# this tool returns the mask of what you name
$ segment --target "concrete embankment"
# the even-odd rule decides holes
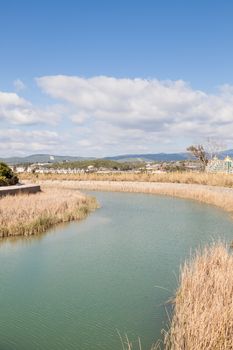
[[[21,185],[9,186],[4,186],[0,187],[0,196],[13,195],[20,193],[36,193],[41,191],[40,185],[36,184],[29,184],[25,185]]]

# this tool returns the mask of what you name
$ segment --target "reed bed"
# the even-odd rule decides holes
[[[195,255],[181,268],[179,286],[173,301],[174,307],[173,314],[168,331],[163,331],[164,337],[152,346],[151,350],[233,350],[233,256],[229,252],[224,244],[220,243],[216,243],[211,246],[207,247],[202,250],[197,250]],[[127,336],[120,337],[122,350],[142,350],[140,339],[132,343]]]
[[[229,350],[233,349],[233,257],[222,243],[218,243],[201,251],[197,251],[195,256],[182,267],[180,278],[180,286],[177,291],[174,302],[175,302],[174,312],[169,332],[165,335],[165,350]]]
[[[194,257],[181,268],[179,286],[174,299],[174,311],[169,329],[165,334],[164,339],[154,345],[152,349],[179,350],[229,350],[233,348],[233,257],[222,243],[218,243],[201,251],[197,251]],[[225,187],[231,187],[231,175],[201,174],[209,181],[203,184],[190,182],[182,183],[167,183],[159,183],[144,181],[132,181],[92,180],[88,179],[77,181],[59,181],[55,179],[61,180],[61,175],[48,180],[48,176],[40,176],[38,180],[47,179],[47,181],[39,181],[45,188],[49,187],[53,193],[55,188],[71,189],[82,189],[108,191],[133,192],[155,194],[160,194],[191,199],[215,205],[229,212],[233,213],[233,189]],[[137,349],[142,349],[140,339],[137,344],[131,344],[127,337],[122,342],[122,349],[128,350]],[[220,175],[224,179],[220,183]],[[216,181],[211,183],[210,178]],[[63,178],[67,180],[67,175]],[[228,179],[226,183],[224,178]]]
[[[39,181],[45,186],[65,188],[73,189],[101,191],[124,192],[138,193],[159,194],[195,200],[205,203],[217,206],[228,212],[233,213],[233,189],[219,187],[189,184],[165,183],[132,182],[94,181],[52,181],[49,180],[45,181]]]
[[[228,187],[233,188],[233,174],[218,174],[199,172],[182,172],[160,173],[143,173],[123,172],[121,173],[116,173],[100,174],[96,173],[74,174],[32,174],[28,173],[20,174],[20,179],[23,180],[57,180],[65,180],[88,181],[107,181],[146,182],[171,183],[176,183],[195,184],[215,186]]]
[[[97,206],[96,200],[94,198],[86,196],[77,191],[72,191],[68,189],[51,188],[44,188],[42,192],[35,194],[20,194],[13,196],[0,197],[0,237],[16,236],[23,235],[25,236],[34,235],[44,232],[50,227],[59,223],[82,219],[86,217],[90,211],[94,210]]]

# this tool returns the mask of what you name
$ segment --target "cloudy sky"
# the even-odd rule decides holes
[[[232,18],[233,2],[226,0],[97,0],[61,0],[53,1],[9,0],[1,3],[0,24],[0,157],[38,153],[85,156],[102,156],[132,153],[147,153],[184,151],[189,144],[203,142],[208,138],[216,139],[232,149],[233,117],[233,48],[232,44],[233,30]]]

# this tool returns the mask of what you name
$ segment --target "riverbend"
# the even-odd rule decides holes
[[[129,193],[90,193],[97,198],[101,207],[84,221],[69,223],[52,230],[45,235],[20,239],[5,239],[0,246],[0,278],[1,282],[0,295],[0,349],[9,350],[32,350],[36,349],[51,350],[77,349],[88,350],[119,350],[121,346],[117,330],[122,334],[126,333],[133,342],[140,336],[143,349],[149,349],[152,343],[160,337],[161,329],[167,326],[167,318],[165,308],[167,300],[173,295],[176,288],[180,265],[197,246],[201,246],[216,239],[221,238],[229,242],[232,238],[233,223],[229,214],[212,206],[201,204],[197,202],[163,196]]]

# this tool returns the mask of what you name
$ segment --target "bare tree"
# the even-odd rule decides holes
[[[204,147],[210,159],[214,159],[213,158],[218,156],[220,153],[226,149],[226,145],[221,141],[211,138],[207,138],[207,142],[206,140]]]
[[[200,145],[192,145],[187,148],[187,151],[191,153],[200,163],[203,171],[208,163],[208,154],[205,150],[203,145],[199,144]]]

